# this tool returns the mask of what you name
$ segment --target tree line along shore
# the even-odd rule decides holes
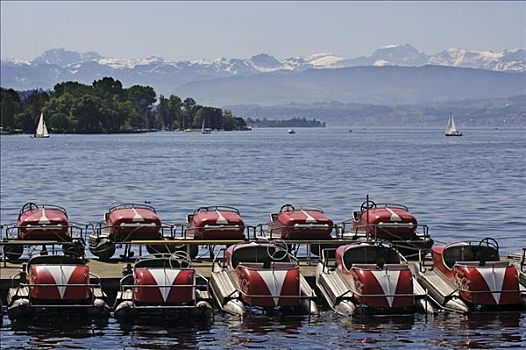
[[[55,133],[113,133],[132,132],[155,129],[159,130],[200,129],[204,124],[206,128],[220,130],[246,130],[247,126],[243,118],[235,117],[231,111],[197,104],[195,100],[189,97],[184,99],[174,95],[167,97],[160,95],[157,102],[157,94],[151,86],[134,85],[125,89],[121,82],[110,77],[105,77],[88,85],[72,81],[56,84],[52,91],[36,90],[21,92],[0,87],[0,110],[1,114],[0,125],[4,133],[11,132],[33,133],[40,113],[44,114],[48,129]]]

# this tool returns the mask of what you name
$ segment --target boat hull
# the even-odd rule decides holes
[[[38,207],[20,213],[18,220],[18,238],[26,240],[41,240],[64,241],[69,240],[68,231],[69,224],[67,215],[64,210],[59,209],[42,207]]]
[[[134,206],[127,208],[120,208],[110,211],[106,216],[106,224],[109,230],[109,235],[113,241],[120,242],[135,239],[161,239],[161,220],[152,209]]]
[[[271,214],[270,219],[268,223],[271,237],[278,237],[283,239],[300,240],[306,240],[311,239],[316,240],[330,239],[334,225],[333,220],[322,212],[324,211],[305,208],[295,209],[290,205],[284,205],[279,213]]]
[[[392,208],[387,207],[383,208],[377,208],[369,209],[364,212],[355,212],[354,217],[358,219],[353,220],[352,227],[352,231],[363,233],[376,239],[399,240],[406,240],[414,238],[418,224],[416,218],[406,210],[399,208]]]
[[[192,214],[188,216],[187,231],[188,236],[196,239],[211,240],[244,240],[245,238],[244,234],[245,226],[244,222],[236,208],[220,207],[204,207],[198,209]]]

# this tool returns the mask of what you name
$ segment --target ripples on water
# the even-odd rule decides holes
[[[25,135],[1,137],[1,162],[0,221],[4,224],[14,222],[22,205],[28,201],[65,206],[72,221],[83,223],[100,221],[111,202],[152,202],[164,223],[183,222],[186,215],[201,205],[227,205],[239,208],[247,224],[265,223],[269,214],[285,203],[319,206],[337,222],[349,219],[352,211],[357,209],[368,193],[376,202],[393,202],[407,205],[422,223],[428,224],[433,237],[440,241],[494,237],[499,241],[504,256],[525,246],[526,210],[526,135],[524,130],[466,130],[462,138],[445,138],[442,130],[348,130],[328,129],[298,129],[296,134],[288,135],[286,129],[256,129],[251,132],[214,133],[207,135],[196,133],[160,133],[125,135],[53,135],[47,140],[32,139]],[[111,319],[104,325],[68,323],[57,326],[41,325],[33,326],[13,325],[5,318],[0,332],[2,349],[96,348],[100,349],[221,348],[241,349],[258,348],[284,349],[288,348],[341,349],[357,347],[372,349],[405,347],[412,348],[526,348],[526,314],[488,314],[465,316],[446,314],[428,318],[424,316],[380,318],[376,317],[340,318],[327,311],[318,319],[299,318],[287,319],[259,316],[240,322],[219,314],[211,325],[154,324],[123,327]]]

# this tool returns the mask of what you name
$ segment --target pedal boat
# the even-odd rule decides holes
[[[526,305],[526,288],[519,286],[518,272],[514,265],[500,259],[498,243],[493,238],[484,238],[477,245],[470,242],[459,242],[447,244],[443,244],[433,247],[431,254],[432,264],[423,259],[416,264],[416,272],[418,281],[428,290],[433,299],[439,303],[443,308],[465,313],[488,310],[519,310]]]
[[[246,315],[248,311],[279,311],[284,315],[295,314],[318,314],[318,309],[315,302],[316,294],[306,281],[300,271],[297,260],[288,252],[286,244],[280,242],[264,243],[251,242],[232,245],[224,250],[225,258],[221,263],[217,258],[214,260],[210,280],[210,289],[215,300],[222,310],[231,314],[242,317]]]
[[[430,313],[434,313],[434,307],[428,299],[425,291],[413,276],[408,264],[394,247],[378,242],[358,242],[338,247],[335,253],[335,261],[330,262],[326,249],[322,255],[322,261],[318,263],[316,274],[316,284],[327,303],[337,313],[348,316],[358,313],[385,314],[406,314],[418,311]]]
[[[279,212],[270,215],[268,223],[270,239],[295,240],[307,241],[312,240],[330,240],[334,238],[330,234],[334,228],[333,220],[324,213],[321,209],[310,207],[295,207],[290,204],[286,204],[281,207]],[[309,244],[311,253],[320,256],[320,249],[330,247],[330,245]],[[291,250],[296,250],[299,248],[292,246]]]
[[[78,257],[59,255],[43,255],[33,257],[23,264],[20,272],[12,277],[12,283],[7,296],[7,312],[10,319],[15,320],[25,320],[34,317],[49,317],[53,312],[61,316],[66,315],[96,318],[106,318],[111,310],[107,303],[107,297],[101,287],[100,278],[90,272],[85,259]]]
[[[17,260],[22,256],[24,249],[24,241],[29,245],[42,244],[44,247],[49,244],[61,244],[62,248],[65,253],[80,256],[84,255],[84,242],[81,236],[81,230],[77,227],[70,225],[67,213],[64,208],[54,205],[39,205],[30,202],[25,204],[20,211],[18,217],[16,225],[6,227],[6,237],[7,241],[3,248],[5,256],[7,260]]]
[[[155,210],[152,206],[142,204],[126,203],[111,207],[105,215],[104,223],[100,223],[90,236],[88,242],[91,253],[103,260],[108,260],[114,255],[117,243],[125,243],[134,240],[163,240],[161,221]],[[134,252],[129,252],[129,247],[127,247],[125,253],[126,257],[132,256]]]
[[[207,288],[208,280],[204,277],[197,273],[191,262],[190,258],[185,252],[176,252],[170,255],[163,255],[147,256],[138,258],[133,266],[128,265],[123,272],[124,277],[120,281],[120,289],[117,293],[114,309],[115,317],[123,321],[129,321],[138,316],[160,316],[181,314],[209,319],[213,313],[212,303]]]
[[[417,230],[419,226],[417,220],[414,215],[410,213],[408,207],[398,204],[384,203],[378,204],[368,199],[361,204],[360,211],[354,211],[352,215],[350,236],[356,238],[365,237],[374,241],[379,240],[386,240],[394,244],[399,251],[404,256],[417,256],[420,250],[429,251],[433,245],[433,240],[429,237],[427,225],[420,225],[423,231],[421,234]]]
[[[224,206],[212,206],[208,207],[200,207],[191,214],[187,215],[187,235],[192,238],[202,240],[245,240],[244,232],[245,228],[244,222],[240,215],[240,212],[235,208]]]
[[[218,241],[235,240],[246,240],[245,233],[245,225],[238,209],[226,206],[210,206],[206,207],[200,207],[191,214],[187,215],[186,222],[185,238],[188,239]],[[199,250],[197,245],[190,245],[188,250],[192,258],[196,257]],[[213,257],[212,245],[210,248],[210,256]]]

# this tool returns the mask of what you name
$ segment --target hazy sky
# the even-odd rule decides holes
[[[526,2],[283,2],[146,2],[134,1],[100,2],[61,2],[55,1],[19,2],[1,0],[1,57],[32,59],[48,49],[61,47],[78,51],[96,51],[104,56],[124,58],[139,58],[154,55],[173,60],[224,57],[249,57],[257,53],[268,53],[280,58],[324,52],[332,52],[344,57],[368,55],[381,46],[399,43],[408,43],[427,53],[435,53],[451,47],[479,50],[502,50],[506,48],[524,48],[526,44]]]

